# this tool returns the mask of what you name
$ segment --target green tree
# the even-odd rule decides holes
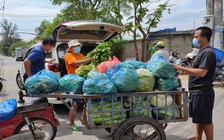
[[[63,15],[65,19],[64,18],[65,21],[78,20],[96,20],[113,23],[118,25],[122,25],[122,21],[123,17],[124,14],[128,14],[130,10],[130,8],[127,4],[126,1],[120,0],[84,0],[86,1],[80,0],[52,0],[52,3],[56,5],[61,5],[62,3],[66,3],[67,5],[68,6],[61,10],[61,14]]]
[[[13,55],[16,48],[21,47],[29,47],[29,44],[26,42],[22,40],[20,41],[18,41],[10,46],[9,52],[12,56]]]
[[[12,44],[17,41],[20,40],[19,37],[18,32],[17,34],[18,27],[17,25],[12,23],[13,22],[10,22],[6,19],[4,19],[0,24],[0,25],[2,29],[0,33],[0,35],[2,39],[1,43],[2,45],[1,44],[2,48],[1,51],[4,53],[2,54],[9,55],[9,49]]]
[[[149,35],[151,27],[152,28],[156,28],[157,26],[157,25],[162,17],[163,11],[167,10],[168,12],[169,13],[170,13],[170,9],[169,0],[167,0],[163,3],[162,4],[161,0],[154,1],[150,0],[128,0],[128,4],[129,3],[132,5],[133,9],[133,14],[132,14],[128,17],[128,21],[131,21],[127,23],[126,26],[127,31],[131,31],[133,32],[134,44],[136,52],[136,59],[138,59],[138,53],[136,39],[137,33],[137,29],[142,35],[142,47],[141,52],[142,56],[141,57],[141,61],[145,61],[146,60],[145,55],[146,50],[147,36]],[[155,9],[151,10],[149,10],[149,6],[156,3],[160,3],[158,5]]]
[[[44,38],[44,37],[48,37],[44,34],[45,32],[45,31],[48,27],[50,23],[49,21],[45,20],[43,20],[40,25],[40,26],[35,29],[35,33],[38,35],[34,38],[37,40],[40,40]]]

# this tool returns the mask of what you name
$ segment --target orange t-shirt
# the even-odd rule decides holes
[[[72,53],[66,53],[65,57],[65,61],[66,69],[68,74],[75,74],[75,70],[76,72],[77,67],[75,67],[71,64],[77,61],[82,59],[84,56],[84,55],[80,53],[76,54]]]

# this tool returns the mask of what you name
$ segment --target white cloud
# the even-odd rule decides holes
[[[17,24],[19,29],[18,32],[22,32],[35,33],[35,28],[39,26],[42,20],[43,21],[45,19],[51,22],[53,19],[60,11],[63,7],[63,6],[53,6],[50,0],[40,0],[36,1],[30,0],[5,0],[5,4],[4,17],[5,18],[9,21],[13,23],[13,24]],[[19,33],[20,37],[25,40],[28,41],[34,37],[33,35]],[[2,3],[0,1],[0,8]],[[0,11],[0,14],[2,14],[2,11]]]

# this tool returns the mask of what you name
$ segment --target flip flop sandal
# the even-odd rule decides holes
[[[188,139],[190,140],[197,140],[196,137],[192,137],[190,138]]]
[[[70,129],[73,131],[80,131],[81,129],[76,125],[72,125],[74,126],[70,126]]]

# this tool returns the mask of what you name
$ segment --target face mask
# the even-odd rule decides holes
[[[194,38],[192,41],[193,46],[196,46],[194,47],[199,48],[201,44],[198,42],[198,40]]]
[[[74,53],[77,54],[81,51],[81,47],[75,47],[74,49]]]

